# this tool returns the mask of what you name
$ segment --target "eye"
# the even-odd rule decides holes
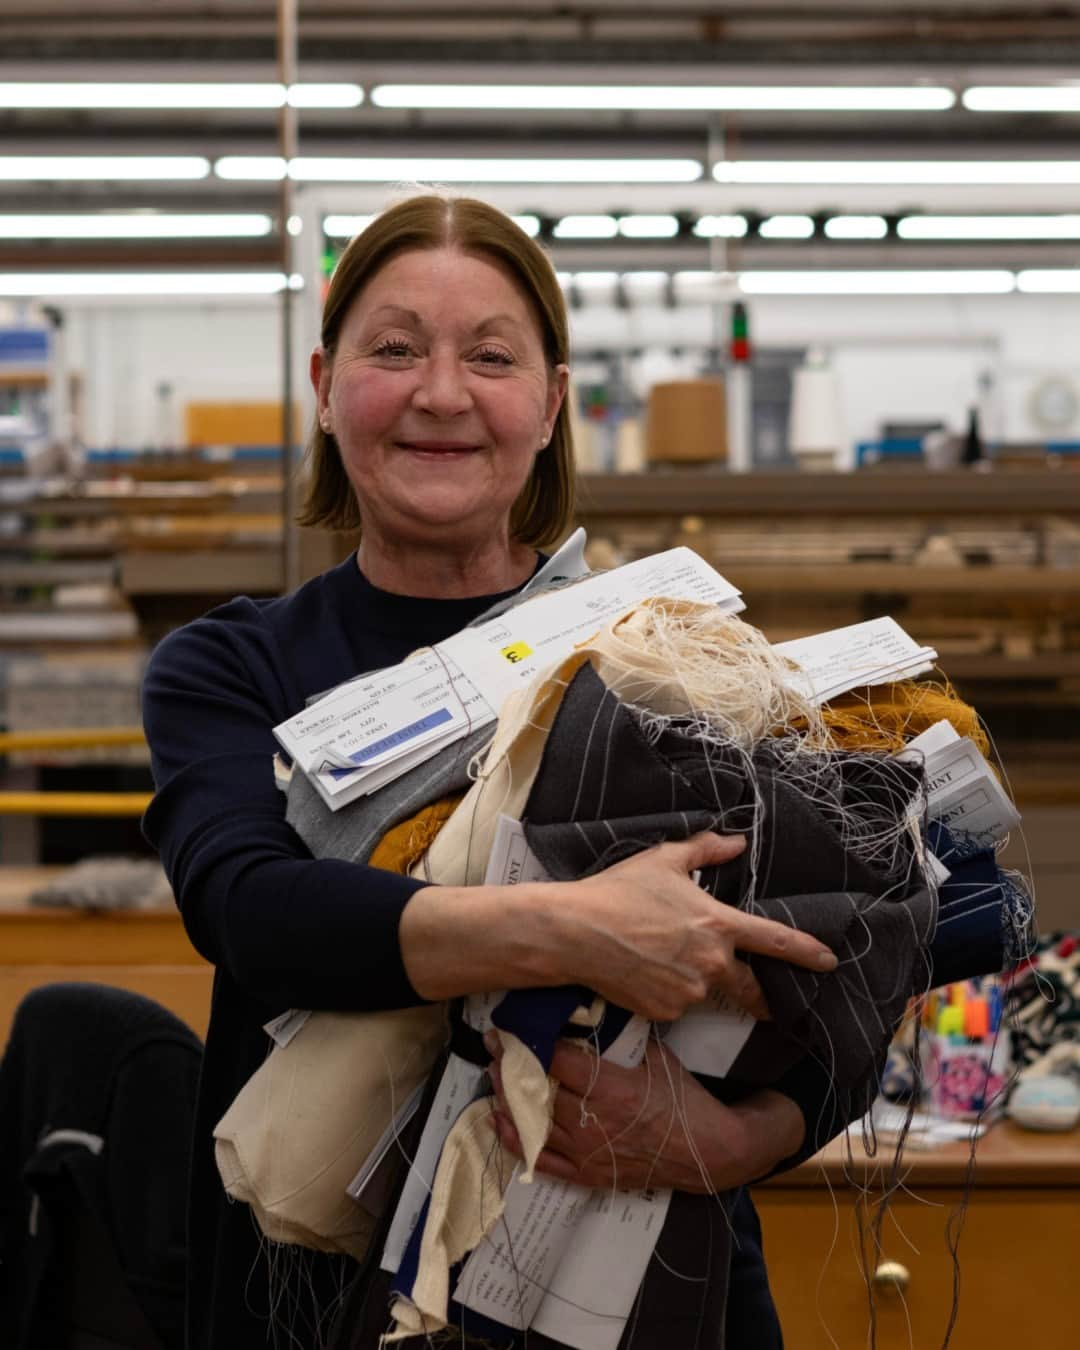
[[[514,364],[514,357],[504,349],[486,345],[475,352],[473,358],[482,365],[507,367]]]
[[[388,338],[381,341],[374,349],[374,354],[394,360],[400,360],[407,359],[414,354],[412,346],[408,340],[401,338]]]

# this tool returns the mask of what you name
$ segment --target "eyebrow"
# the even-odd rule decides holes
[[[400,316],[419,327],[423,325],[422,317],[418,312],[403,306],[392,304],[387,304],[379,307],[371,313],[373,318],[384,315],[395,315]],[[508,313],[497,313],[482,320],[474,326],[473,333],[475,334],[499,324],[510,323],[516,327],[520,325],[520,319]]]

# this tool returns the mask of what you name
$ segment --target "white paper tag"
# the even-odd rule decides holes
[[[451,1052],[400,1196],[382,1254],[381,1269],[396,1273],[430,1192],[441,1152],[452,1127],[462,1112],[476,1096],[485,1071]]]
[[[789,679],[791,686],[816,703],[823,703],[855,687],[893,681],[921,673],[932,668],[937,652],[915,642],[890,616],[812,636],[776,644],[773,649],[799,666]]]
[[[616,1350],[671,1204],[671,1190],[616,1192],[604,1189],[592,1191],[579,1216],[572,1237],[533,1320],[531,1329],[578,1350]]]
[[[585,1186],[539,1177],[527,1186],[515,1176],[508,1188],[503,1216],[491,1235],[475,1249],[464,1268],[453,1297],[460,1304],[519,1330],[535,1325],[540,1309],[553,1299],[546,1291],[554,1289],[572,1248],[576,1264],[589,1260],[590,1282],[607,1281],[611,1262],[621,1266],[620,1291],[625,1284],[626,1293],[613,1315],[624,1320],[628,1316],[658,1236],[671,1191],[642,1193],[620,1192],[617,1196],[618,1206],[628,1217],[647,1213],[660,1216],[660,1222],[646,1223],[626,1219],[605,1249],[598,1250],[576,1240],[576,1225],[594,1204],[595,1194]],[[641,1061],[648,1043],[650,1022],[635,1015],[602,1057],[630,1068]],[[553,1326],[560,1326],[558,1297],[544,1317]],[[594,1342],[580,1343],[558,1332],[546,1331],[557,1339],[587,1350]],[[566,1271],[566,1278],[576,1281],[578,1276]],[[608,1344],[606,1339],[596,1343],[597,1349]]]
[[[664,1035],[664,1042],[689,1071],[716,1077],[725,1077],[757,1024],[751,1014],[729,1002],[719,993],[714,999],[687,1009],[683,1016],[671,1025]]]
[[[912,758],[922,762],[929,760],[931,756],[959,740],[959,734],[947,719],[940,719],[922,733],[911,740],[899,754],[900,758]]]
[[[990,776],[981,776],[940,794],[933,803],[932,816],[953,833],[966,836],[982,848],[989,848],[1020,823],[1019,815],[995,779]]]
[[[927,849],[924,853],[924,861],[926,870],[936,886],[941,887],[951,876],[951,872],[931,850]]]
[[[611,620],[648,598],[659,596],[715,605],[731,614],[745,608],[737,590],[689,548],[677,548],[606,572],[592,575],[570,588],[543,593],[485,623],[463,630],[439,646],[467,675],[487,703],[497,710],[511,692],[528,684],[538,672],[564,659],[579,642],[586,640]]]
[[[978,748],[970,738],[964,737],[930,756],[926,762],[926,772],[929,812],[933,818],[935,804],[946,792],[981,776],[992,776],[987,763]]]
[[[421,1083],[415,1088],[378,1141],[359,1171],[345,1190],[353,1199],[358,1200],[367,1184],[402,1131],[416,1113],[423,1096],[425,1084]]]
[[[544,882],[552,880],[529,848],[522,823],[514,817],[500,815],[497,820],[487,869],[484,880],[485,885],[514,885],[524,882]]]
[[[264,1025],[263,1030],[268,1034],[278,1047],[285,1048],[305,1024],[311,1015],[310,1010],[287,1010]]]

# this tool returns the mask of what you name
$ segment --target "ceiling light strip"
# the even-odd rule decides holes
[[[970,216],[918,215],[904,217],[897,222],[897,234],[905,240],[1055,240],[1080,238],[1080,214],[1040,215]]]
[[[1039,86],[972,86],[962,93],[963,108],[976,112],[1015,112],[1070,113],[1080,112],[1080,81],[1067,84]]]
[[[290,161],[287,169],[291,180],[306,182],[402,182],[535,183],[693,183],[704,176],[701,162],[693,159],[596,158],[574,159],[393,157],[339,158],[300,156]],[[213,166],[216,176],[225,180],[278,181],[286,174],[285,162],[278,157],[223,156]]]
[[[201,238],[248,238],[265,237],[273,231],[273,220],[267,214],[176,214],[141,212],[124,213],[50,214],[31,215],[27,214],[0,215],[0,239],[18,240],[61,239],[178,239]]]
[[[712,176],[719,183],[746,185],[858,185],[862,184],[941,185],[1039,185],[1080,184],[1080,160],[1032,160],[1017,161],[953,161],[949,160],[905,161],[804,160],[792,161],[720,161],[713,166]]]
[[[0,181],[140,181],[199,180],[209,176],[211,168],[209,159],[197,156],[0,156]]]
[[[381,84],[371,90],[371,103],[377,107],[401,109],[481,110],[750,111],[941,111],[954,107],[957,98],[951,89],[935,86],[703,86],[583,85]]]
[[[1015,273],[1004,269],[964,270],[960,269],[918,270],[905,269],[888,271],[853,270],[779,271],[747,271],[739,275],[740,288],[749,295],[852,295],[867,294],[922,295],[945,294],[1007,294],[1015,289]]]
[[[0,273],[0,297],[48,297],[193,296],[202,295],[263,296],[277,294],[286,287],[286,276],[279,272],[203,273],[183,271],[174,273],[102,272],[70,273],[47,272]]]
[[[195,82],[0,82],[0,109],[19,110],[245,110],[278,109],[288,104],[300,108],[346,109],[360,106],[364,97],[362,88],[355,84],[298,84],[288,87],[280,83],[248,82],[239,83]]]

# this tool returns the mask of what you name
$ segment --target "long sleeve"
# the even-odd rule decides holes
[[[285,820],[285,800],[272,779],[273,725],[302,705],[301,691],[289,688],[290,672],[273,668],[271,647],[255,640],[256,626],[207,619],[172,634],[154,652],[144,685],[143,710],[157,793],[144,821],[147,837],[159,851],[194,946],[250,996],[278,1007],[376,1009],[420,1003],[405,974],[397,936],[401,912],[420,882],[353,863],[314,859]]]

